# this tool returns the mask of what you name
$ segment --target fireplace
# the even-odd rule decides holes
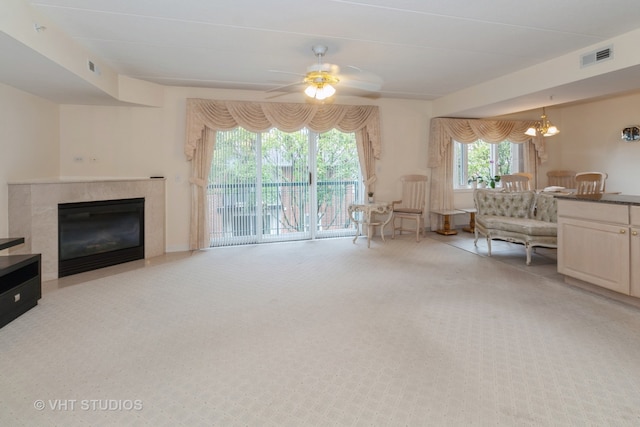
[[[145,255],[144,242],[144,198],[135,198],[131,199],[107,200],[58,204],[58,277],[66,276],[135,260],[144,259]]]

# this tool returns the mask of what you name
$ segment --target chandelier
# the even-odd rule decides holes
[[[531,136],[536,136],[537,134],[541,134],[544,137],[554,136],[560,132],[558,128],[551,123],[548,119],[545,112],[545,108],[543,106],[542,111],[541,120],[535,123],[533,127],[528,128],[525,134]]]

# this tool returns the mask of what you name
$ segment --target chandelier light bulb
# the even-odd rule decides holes
[[[317,87],[313,85],[309,85],[304,91],[307,96],[311,98],[315,98],[317,90]]]
[[[330,97],[334,95],[336,93],[336,89],[331,85],[330,84],[326,84],[324,87],[326,97]]]
[[[315,84],[310,84],[304,91],[307,96],[319,100],[323,100],[332,96],[336,93],[336,89],[332,85],[328,84],[317,85]]]
[[[547,130],[544,136],[551,136],[555,135],[560,132],[559,131],[556,126],[551,125]]]

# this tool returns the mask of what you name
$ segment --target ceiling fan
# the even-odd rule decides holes
[[[299,75],[303,78],[296,82],[268,90],[267,92],[289,92],[292,87],[305,85],[304,93],[309,99],[322,102],[333,96],[336,92],[335,86],[339,86],[339,88],[348,88],[347,93],[362,96],[371,96],[376,94],[380,90],[382,83],[382,79],[372,73],[367,72],[355,66],[347,66],[348,72],[341,72],[338,65],[327,63],[323,63],[323,59],[328,49],[326,45],[315,45],[311,48],[317,59],[317,63],[310,65],[307,69],[306,75]],[[272,72],[278,72],[290,74],[300,74],[274,70],[268,70]]]

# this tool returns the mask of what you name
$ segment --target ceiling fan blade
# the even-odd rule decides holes
[[[345,83],[343,85],[371,92],[375,92],[380,90],[383,82],[382,78],[371,72],[366,71],[358,67],[350,65],[345,68],[348,70],[340,75],[341,83]]]
[[[306,75],[298,72],[283,71],[281,70],[277,70],[269,69],[271,70],[267,70],[267,72],[285,74],[294,75],[299,77],[303,77]]]
[[[280,86],[270,89],[266,90],[267,93],[274,92],[287,91],[284,89],[288,89],[293,87],[296,86],[304,84],[304,82],[302,81],[298,81],[296,82]]]
[[[347,70],[339,75],[340,83],[343,87],[347,87],[366,92],[377,92],[381,89],[383,81],[382,78],[373,73],[364,70],[354,66],[350,65],[344,68]]]
[[[383,81],[381,77],[374,73],[360,68],[352,65],[349,65],[346,67],[348,71],[344,72],[343,74],[357,80],[370,82],[373,84],[377,84],[382,85]]]
[[[289,95],[293,92],[279,92],[281,93],[276,93],[272,95],[264,97],[266,98],[264,99],[272,99],[288,95]]]

